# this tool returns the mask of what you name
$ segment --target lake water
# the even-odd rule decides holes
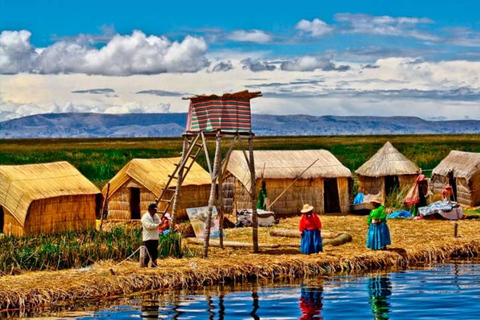
[[[214,286],[187,293],[183,291],[147,294],[132,298],[113,301],[110,306],[79,315],[76,319],[120,319],[131,318],[154,319],[232,319],[402,319],[480,319],[480,264],[466,263],[436,264],[430,268],[397,272],[369,274],[361,276],[334,276],[310,279],[288,284],[245,284],[240,287],[230,286]]]

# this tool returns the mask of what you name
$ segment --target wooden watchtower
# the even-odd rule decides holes
[[[261,92],[251,92],[247,90],[230,94],[216,95],[198,95],[182,99],[190,101],[186,130],[183,136],[184,140],[181,161],[177,165],[173,173],[169,176],[169,180],[157,202],[163,201],[167,203],[164,213],[172,206],[172,226],[176,223],[177,206],[180,198],[182,183],[197,157],[204,152],[211,179],[211,187],[208,205],[208,213],[204,243],[203,254],[204,259],[208,256],[208,251],[213,208],[218,194],[218,208],[220,220],[220,245],[223,249],[223,209],[222,184],[225,171],[232,151],[237,145],[242,150],[249,168],[251,179],[250,193],[252,204],[252,214],[253,230],[252,234],[253,248],[254,253],[259,252],[258,243],[258,222],[256,206],[257,197],[256,192],[256,183],[253,144],[254,133],[252,133],[250,100],[261,96]],[[207,147],[207,141],[215,139],[215,152],[212,158]],[[227,153],[222,157],[221,148],[223,140],[229,140],[230,144]],[[167,190],[172,190],[172,181],[176,181],[173,197],[169,199],[164,199]]]

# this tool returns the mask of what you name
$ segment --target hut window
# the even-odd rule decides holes
[[[3,233],[4,225],[4,214],[3,207],[0,206],[0,233]]]
[[[339,194],[338,189],[337,179],[335,178],[326,178],[324,181],[324,212],[327,213],[335,213],[340,212]]]
[[[139,219],[141,218],[140,205],[140,188],[130,188],[130,203],[131,219]]]
[[[398,176],[386,176],[385,179],[385,196],[388,196],[396,190],[400,190],[400,186]]]

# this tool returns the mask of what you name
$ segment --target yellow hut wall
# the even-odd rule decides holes
[[[25,235],[23,226],[19,223],[15,217],[5,208],[3,208],[4,214],[4,224],[3,233],[6,235],[13,235],[19,237],[20,237]]]
[[[456,201],[462,205],[471,206],[478,206],[480,203],[480,172],[477,172],[470,180],[460,177],[455,178],[457,189],[457,197]],[[436,174],[431,177],[431,191],[435,194],[440,194],[443,189],[449,182],[449,178],[446,176]]]
[[[127,220],[131,219],[131,214],[130,203],[131,193],[130,188],[140,188],[140,208],[142,216],[148,209],[148,205],[156,200],[156,196],[146,188],[132,181],[130,181],[117,190],[114,194],[112,194],[108,202],[108,212],[107,219],[116,219]],[[177,212],[177,218],[181,220],[188,219],[186,208],[200,207],[208,205],[208,200],[210,192],[210,185],[205,185],[197,186],[182,186],[181,190],[180,199]],[[163,211],[166,207],[166,203],[161,201],[158,204],[159,212]],[[173,195],[173,191],[167,191],[165,195],[164,199],[170,199]],[[167,212],[171,213],[172,205]]]
[[[369,194],[377,195],[385,202],[385,176],[377,177],[370,177],[358,175],[359,187],[362,187],[368,195]],[[400,189],[410,188],[415,182],[418,176],[417,173],[413,175],[399,175],[398,177]]]
[[[291,187],[275,202],[271,208],[278,216],[286,215],[297,215],[305,203],[311,204],[317,213],[324,213],[324,198],[323,200],[324,188],[323,179],[304,179],[298,181]],[[269,202],[275,200],[293,181],[293,179],[265,179]],[[236,211],[247,208],[251,208],[251,204],[250,195],[242,184],[236,179],[233,206]],[[349,201],[348,178],[337,178],[337,182],[339,193],[340,208],[342,213],[347,213],[349,210]],[[261,184],[259,179],[257,182],[257,195]]]

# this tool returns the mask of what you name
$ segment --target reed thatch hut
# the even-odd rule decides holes
[[[142,214],[147,211],[148,205],[156,200],[161,194],[163,189],[169,180],[169,176],[175,171],[176,164],[180,163],[181,158],[175,158],[145,159],[133,159],[128,163],[109,181],[110,187],[107,195],[107,184],[102,191],[103,195],[107,198],[108,204],[108,219],[140,219]],[[206,206],[209,198],[211,182],[211,176],[200,165],[194,163],[182,184],[181,195],[178,206],[177,219],[187,219],[186,208]],[[176,179],[170,183],[169,189],[166,194],[166,199],[170,199],[173,195],[176,185]],[[166,206],[166,202],[158,202],[159,211],[164,210]]]
[[[417,165],[408,159],[395,148],[390,142],[386,142],[382,148],[358,169],[354,172],[358,175],[359,185],[369,194],[376,194],[384,200],[394,189],[402,189],[413,184],[418,176],[422,171]]]
[[[95,227],[96,214],[99,210],[101,199],[100,190],[80,173],[77,169],[66,161],[50,163],[23,165],[10,165],[0,166],[0,226],[4,234],[18,236],[41,234],[48,234],[73,230],[84,230]]]
[[[308,203],[314,206],[316,213],[332,213],[336,212],[347,213],[349,209],[349,182],[352,176],[350,170],[341,164],[336,157],[326,150],[288,150],[286,151],[254,151],[255,167],[257,182],[257,193],[261,185],[261,176],[265,180],[268,197],[270,201],[274,201],[295,179],[300,174],[317,159],[319,160],[301,176],[270,209],[278,215],[289,215],[298,214],[304,203]],[[250,175],[243,151],[233,151],[227,167],[227,173],[228,177],[224,186],[224,197],[226,201],[225,212],[251,208],[250,196],[247,190],[250,190]]]
[[[434,193],[440,193],[443,188],[448,184],[452,185],[454,199],[461,204],[469,206],[476,206],[480,204],[480,153],[476,153],[452,150],[447,157],[442,160],[432,171],[431,184]]]

